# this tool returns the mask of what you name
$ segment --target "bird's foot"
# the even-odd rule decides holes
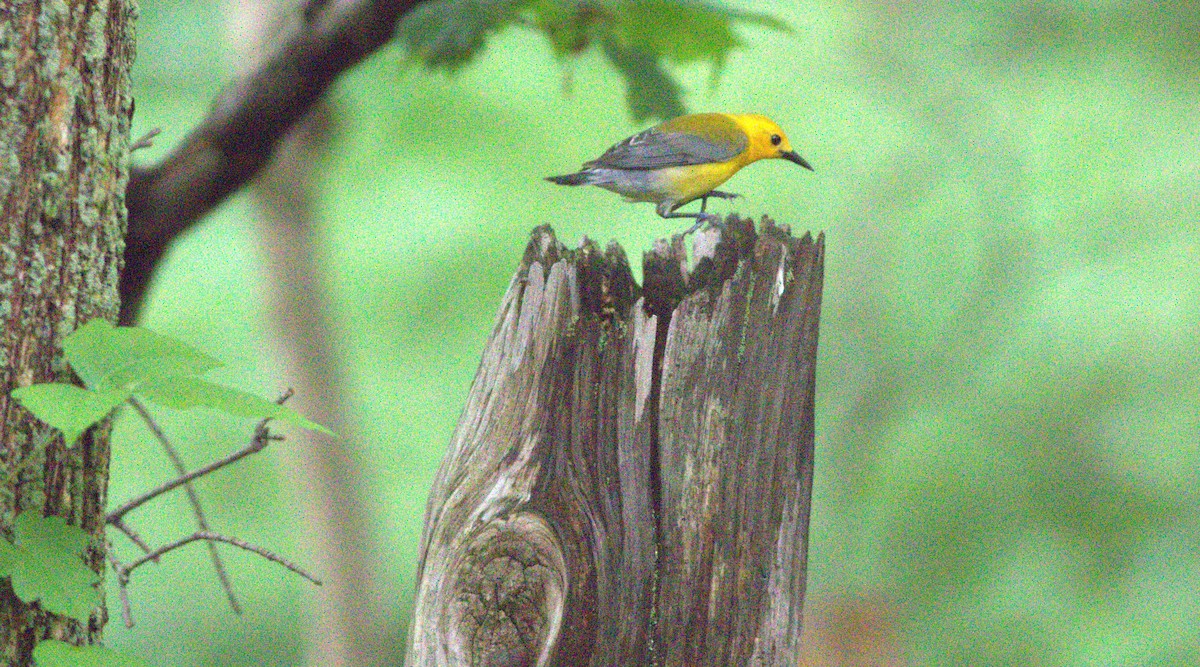
[[[722,217],[716,214],[700,212],[696,217],[696,221],[692,227],[682,233],[684,237],[698,230],[707,223],[709,226],[724,229],[725,225]]]

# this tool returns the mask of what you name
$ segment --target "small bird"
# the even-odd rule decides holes
[[[705,211],[708,198],[734,199],[739,195],[715,189],[742,168],[761,159],[782,158],[812,171],[812,166],[794,151],[782,129],[772,120],[757,114],[702,113],[677,117],[628,138],[614,145],[598,158],[585,163],[579,172],[545,179],[560,185],[594,185],[622,195],[630,202],[656,202],[656,212],[663,218],[694,218],[697,222],[683,234],[692,233],[706,222],[719,225],[721,217]],[[676,212],[678,208],[697,199],[701,200],[700,212]]]

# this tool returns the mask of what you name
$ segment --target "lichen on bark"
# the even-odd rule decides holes
[[[61,359],[62,339],[87,320],[101,317],[114,321],[118,310],[117,281],[121,268],[126,224],[124,193],[128,176],[129,131],[132,102],[129,74],[134,59],[134,0],[18,0],[0,5],[0,193],[0,379],[0,525],[0,531],[10,536],[14,517],[25,510],[63,516],[93,535],[88,564],[99,574],[104,568],[103,516],[107,486],[109,451],[107,425],[92,430],[70,447],[59,437],[45,439],[43,426],[8,397],[13,388],[38,382],[75,380]],[[50,614],[17,599],[7,581],[0,583],[0,657],[7,665],[27,665],[35,641],[49,637],[80,643],[97,642],[107,616],[100,606],[86,625]]]

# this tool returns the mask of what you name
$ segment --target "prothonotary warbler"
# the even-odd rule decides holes
[[[693,232],[706,222],[719,224],[720,216],[705,212],[708,197],[731,199],[739,195],[714,190],[742,168],[761,159],[782,158],[812,171],[812,167],[793,150],[785,133],[774,121],[757,114],[702,113],[677,117],[628,138],[614,145],[598,158],[585,163],[578,173],[546,178],[551,182],[562,185],[594,185],[622,195],[630,202],[656,202],[656,212],[664,218],[693,218],[697,221],[684,235]],[[700,212],[692,213],[677,212],[678,208],[697,199],[701,200]]]

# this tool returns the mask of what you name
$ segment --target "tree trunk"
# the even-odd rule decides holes
[[[104,519],[109,457],[108,426],[90,429],[74,447],[66,447],[57,436],[41,449],[33,446],[45,428],[8,396],[13,388],[46,381],[70,381],[73,376],[61,361],[62,338],[87,321],[99,317],[115,320],[118,309],[117,283],[122,264],[126,216],[124,195],[128,173],[129,122],[133,105],[128,78],[134,55],[134,6],[129,0],[65,0],[61,2],[18,1],[0,4],[0,192],[0,353],[4,358],[0,402],[0,527],[9,536],[15,515],[26,510],[63,516],[93,535],[88,564],[99,574],[104,570]],[[0,583],[0,648],[6,665],[28,665],[35,641],[49,637],[80,644],[98,641],[107,616],[101,605],[86,626],[18,601],[7,579]]]
[[[781,666],[798,664],[812,469],[816,341],[823,271],[823,240],[795,239],[766,220],[759,235],[748,220],[731,219],[724,232],[713,230],[698,235],[690,275],[681,238],[658,246],[646,256],[644,292],[635,285],[622,250],[585,241],[576,251],[567,251],[545,226],[536,230],[503,302],[460,423],[429,497],[408,666]]]

